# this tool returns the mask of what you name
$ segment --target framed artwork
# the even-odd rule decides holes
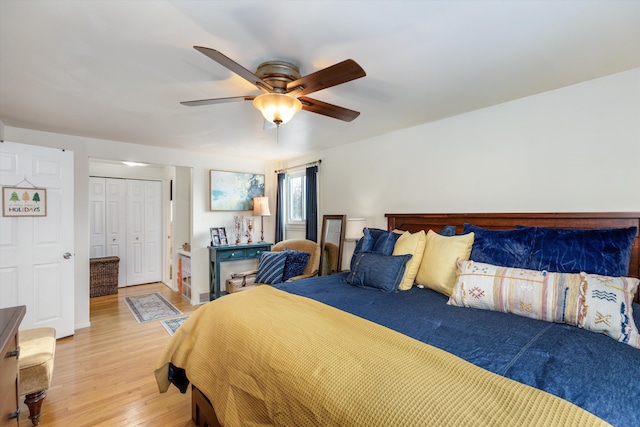
[[[219,233],[218,228],[210,228],[211,242],[212,246],[220,246],[221,244],[220,236]]]
[[[264,196],[265,186],[265,174],[258,174],[231,172],[210,170],[210,211],[244,211],[253,210],[253,198]]]
[[[2,187],[2,196],[3,216],[8,217],[43,217],[47,215],[46,210],[46,189],[41,188]]]

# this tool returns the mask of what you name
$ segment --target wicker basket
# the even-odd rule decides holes
[[[110,257],[92,258],[90,260],[90,297],[95,297],[114,294],[117,294],[118,290],[118,279],[119,257],[115,256],[108,256]]]

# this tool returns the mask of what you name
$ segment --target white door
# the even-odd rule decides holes
[[[127,286],[158,281],[162,280],[161,255],[161,228],[162,222],[161,199],[161,182],[153,181],[127,180],[127,207],[126,211],[127,231],[127,266]]]
[[[0,308],[24,304],[28,308],[20,329],[40,327],[54,327],[58,338],[74,334],[74,201],[73,152],[57,149],[6,142],[1,142],[0,147],[0,186],[36,187],[46,189],[46,217],[0,217]]]
[[[105,178],[106,190],[106,256],[118,256],[120,259],[118,274],[118,287],[127,287],[126,262],[126,181],[122,179],[113,179]]]
[[[145,267],[146,283],[162,281],[162,183],[159,181],[145,181]]]
[[[90,226],[90,258],[106,257],[106,222],[105,211],[106,197],[105,178],[90,177],[89,186],[89,204]]]

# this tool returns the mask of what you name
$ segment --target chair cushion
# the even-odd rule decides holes
[[[37,328],[35,329],[24,330],[19,332],[20,357],[19,356],[20,381],[19,385],[20,395],[26,395],[50,388],[53,369],[56,342],[55,335],[55,329],[51,328]]]

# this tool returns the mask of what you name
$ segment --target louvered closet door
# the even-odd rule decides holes
[[[156,181],[141,181],[127,180],[127,207],[126,211],[127,231],[127,285],[132,285],[160,281],[162,277],[161,260],[161,226],[162,222],[161,199],[161,183]]]

